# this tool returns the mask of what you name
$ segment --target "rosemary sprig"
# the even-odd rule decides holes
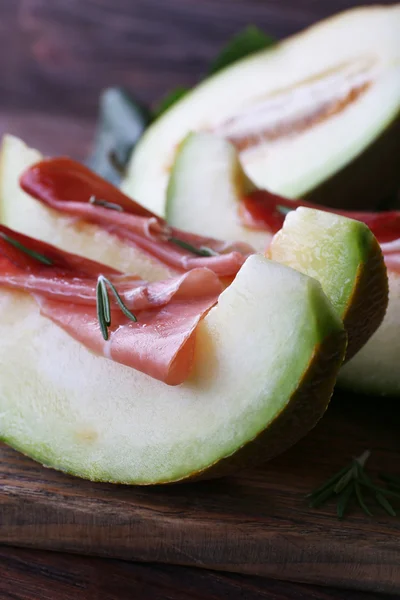
[[[3,232],[0,232],[0,237],[17,249],[23,252],[27,255],[41,263],[49,266],[53,265],[53,261],[48,258],[42,254],[35,251],[27,247],[13,238],[9,236]]]
[[[205,257],[218,256],[217,252],[206,246],[202,246],[198,248],[192,245],[185,241],[175,237],[168,237],[168,241],[173,243],[182,248],[191,252],[196,255]]]
[[[124,208],[119,205],[115,203],[108,202],[104,200],[97,199],[97,197],[93,195],[89,198],[89,203],[96,206],[100,206],[106,208],[120,212],[124,212]]]
[[[101,275],[98,278],[96,289],[97,315],[101,331],[103,337],[106,342],[109,338],[108,328],[111,326],[111,311],[109,293],[109,289],[114,296],[119,307],[125,316],[133,322],[137,322],[136,316],[127,308],[113,284],[107,278]]]
[[[332,498],[337,498],[337,514],[340,520],[345,516],[347,508],[352,500],[356,501],[365,514],[372,517],[373,515],[366,502],[365,497],[366,492],[374,497],[375,501],[391,516],[396,516],[396,512],[387,498],[389,496],[400,499],[400,481],[391,476],[381,476],[390,486],[393,485],[394,489],[387,489],[374,484],[366,472],[365,467],[367,461],[370,455],[370,451],[366,450],[361,456],[352,460],[349,464],[334,475],[322,485],[307,496],[310,501],[309,506],[313,508],[317,508]]]

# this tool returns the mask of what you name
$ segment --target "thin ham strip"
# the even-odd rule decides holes
[[[46,159],[31,167],[21,176],[20,184],[24,191],[56,211],[97,225],[156,258],[161,262],[184,272],[197,267],[207,267],[220,276],[235,276],[249,254],[254,253],[253,247],[241,242],[231,244],[210,238],[188,233],[169,227],[165,221],[159,218],[125,196],[119,190],[85,167],[67,158]],[[172,239],[178,239],[189,244],[196,249],[207,248],[212,250],[215,256],[201,256],[176,244]],[[115,208],[107,208],[102,205],[89,203],[92,197],[103,203]]]
[[[190,373],[193,363],[196,329],[199,322],[216,302],[223,286],[216,274],[205,268],[198,268],[163,282],[147,283],[133,276],[127,276],[98,263],[59,250],[51,246],[0,226],[0,287],[22,290],[35,298],[43,315],[51,320],[91,351],[132,368],[139,370],[170,385],[176,385],[184,382]],[[103,340],[97,316],[96,303],[96,285],[99,275],[106,275],[115,286],[127,307],[135,312],[138,322],[134,324],[122,313],[110,293],[112,317],[108,341]],[[49,260],[52,264],[44,264],[10,243],[10,239]]]
[[[243,198],[239,205],[239,216],[243,225],[248,228],[276,233],[283,225],[287,211],[293,210],[299,207],[308,207],[340,215],[363,222],[371,229],[381,246],[387,268],[400,273],[400,211],[372,212],[358,212],[342,210],[335,210],[322,206],[303,201],[295,201],[284,198],[263,190],[259,190]]]
[[[117,188],[99,176],[83,165],[66,157],[51,159],[45,159],[28,169],[27,175],[21,176],[28,186],[30,181],[37,193],[45,203],[50,205],[56,200],[73,200],[78,203],[87,204],[89,199],[92,195],[99,199],[115,203],[128,213],[144,217],[153,217],[152,213],[126,196]]]
[[[160,309],[137,312],[138,322],[133,323],[120,314],[113,316],[113,325],[109,340],[104,341],[100,333],[95,309],[73,305],[66,312],[65,305],[50,300],[39,301],[42,313],[89,349],[112,360],[142,372],[169,385],[178,385],[186,380],[192,368],[194,355],[196,327],[208,310],[215,304],[217,297],[213,294],[200,298],[184,302],[172,301]]]
[[[244,197],[239,204],[239,216],[242,223],[245,227],[275,233],[282,228],[287,212],[300,207],[307,207],[343,216],[363,222],[369,227],[381,244],[387,243],[400,238],[400,211],[370,212],[336,210],[301,200],[291,200],[271,193],[265,190],[258,190]]]

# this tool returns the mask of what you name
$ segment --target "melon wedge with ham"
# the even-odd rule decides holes
[[[61,248],[100,262],[125,272],[134,272],[149,280],[163,279],[175,274],[173,270],[137,250],[122,243],[117,237],[99,229],[95,224],[83,223],[66,215],[62,215],[37,202],[22,190],[19,184],[19,178],[26,169],[44,158],[38,150],[30,148],[20,139],[10,135],[4,135],[0,152],[0,222],[17,231],[32,236]]]
[[[176,208],[174,214],[183,225],[185,216],[199,232],[203,225],[202,235],[171,227],[164,221],[129,199],[117,189],[81,165],[66,158],[47,159],[34,164],[20,174],[17,185],[25,191],[13,196],[6,187],[0,200],[7,225],[12,226],[15,221],[28,234],[49,240],[52,235],[46,220],[40,219],[33,223],[30,219],[21,220],[20,202],[28,201],[31,208],[39,204],[55,219],[59,216],[58,229],[63,247],[72,252],[77,252],[69,236],[71,228],[75,239],[80,227],[85,233],[86,256],[94,256],[97,237],[89,227],[134,249],[130,270],[143,277],[140,260],[135,270],[135,259],[147,253],[161,263],[181,272],[197,267],[207,267],[229,283],[253,248],[247,242],[254,241],[262,250],[266,241],[283,224],[284,216],[275,209],[281,203],[283,208],[295,206],[288,200],[254,188],[244,174],[235,150],[225,141],[207,134],[198,134],[190,137],[182,149],[172,179],[172,203]],[[275,243],[275,258],[314,277],[329,284],[324,288],[346,326],[350,341],[347,353],[347,360],[358,351],[381,323],[387,303],[387,278],[379,246],[366,225],[340,216],[301,212],[300,225],[288,234],[288,227],[281,235],[282,244]],[[247,228],[239,219],[239,211],[248,212],[250,200],[258,208],[259,196],[273,205],[273,228]],[[181,242],[211,251],[211,256],[199,256],[168,241],[168,236],[179,236]],[[249,190],[248,195],[236,198],[232,179]],[[197,163],[194,159],[200,153],[202,157],[200,173],[204,176],[197,182]],[[228,243],[203,236],[221,232],[221,239],[228,237]],[[309,270],[299,259],[303,254],[312,266]],[[102,199],[95,206],[88,201],[91,197]],[[2,151],[8,157],[7,138]],[[118,253],[114,253],[112,262],[118,264]],[[295,252],[286,251],[294,242]],[[241,242],[234,242],[235,235],[241,236]],[[314,259],[323,252],[324,260]],[[218,156],[227,159],[222,163],[217,160]],[[209,164],[210,170],[202,171]],[[90,245],[90,231],[93,237]]]
[[[160,372],[159,365],[170,364],[164,348],[153,338],[152,316],[167,310],[167,344],[174,344],[176,294],[163,295],[164,307],[150,305],[138,314],[137,323],[118,323],[113,335],[119,335],[121,326],[131,328],[131,354],[140,356],[139,364],[120,364],[112,353],[101,357],[86,337],[100,339],[100,327],[94,325],[92,276],[102,269],[119,286],[110,268],[85,261],[1,227],[0,238],[0,439],[45,465],[91,480],[146,485],[221,475],[241,467],[256,465],[292,445],[315,425],[327,407],[345,351],[346,337],[342,323],[317,281],[259,255],[249,256],[231,285],[219,295],[219,280],[213,272],[203,268],[203,291],[189,279],[195,276],[194,270],[183,276],[187,285],[179,309],[180,318],[191,308],[196,295],[205,299],[200,308],[183,381],[150,376]],[[125,282],[122,296],[133,301]],[[67,301],[61,295],[75,286]],[[147,340],[152,350],[142,357]],[[158,283],[147,286],[147,299],[154,297],[148,290]],[[134,278],[131,283],[135,291],[139,283]]]
[[[10,136],[4,136],[0,157],[0,221],[10,228],[55,245],[60,248],[103,263],[120,271],[132,273],[149,281],[164,279],[194,268],[206,266],[215,271],[218,276],[230,278],[234,277],[247,256],[253,251],[252,247],[242,242],[228,243],[205,236],[198,236],[169,227],[164,221],[128,198],[115,187],[82,165],[68,158],[43,159],[38,152],[26,147],[22,141]]]

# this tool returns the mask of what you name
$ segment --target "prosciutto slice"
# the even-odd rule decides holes
[[[242,199],[239,205],[239,216],[243,225],[249,228],[275,233],[282,227],[287,212],[300,207],[307,207],[337,214],[363,222],[371,229],[381,246],[387,268],[400,272],[400,211],[371,212],[336,210],[307,202],[290,200],[273,194],[267,191],[259,190]]]
[[[20,290],[32,295],[38,304],[43,315],[50,319],[87,348],[112,360],[141,371],[170,385],[176,385],[185,381],[193,365],[196,329],[199,322],[217,301],[223,286],[214,272],[205,268],[198,268],[163,282],[147,283],[134,276],[123,275],[101,264],[59,250],[51,246],[0,226],[0,286]],[[96,301],[96,286],[100,275],[105,276],[114,285],[127,308],[135,313],[138,322],[133,322],[126,317],[110,293],[111,313],[111,323],[108,340],[103,339],[98,319]]]
[[[68,158],[56,158],[44,160],[31,167],[21,176],[20,183],[23,190],[52,209],[79,219],[96,224],[128,243],[140,248],[160,261],[181,271],[186,271],[199,267],[207,267],[220,276],[234,277],[247,257],[254,249],[247,244],[240,242],[233,244],[185,232],[169,227],[166,222],[127,197],[118,189],[82,165]]]

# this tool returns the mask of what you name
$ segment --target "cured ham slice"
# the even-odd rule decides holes
[[[98,263],[61,251],[49,245],[0,226],[0,286],[23,291],[32,295],[38,304],[43,315],[50,319],[87,348],[110,359],[143,372],[170,385],[177,385],[186,380],[192,368],[197,324],[217,301],[222,288],[219,278],[210,269],[198,268],[163,282],[147,283],[133,276],[127,276]],[[99,322],[96,289],[100,275],[107,276],[107,280],[117,289],[120,298],[128,309],[134,311],[138,322],[132,322],[120,309],[118,304],[110,293],[111,324],[107,341],[103,338]]]
[[[67,158],[46,159],[29,168],[21,177],[20,184],[23,190],[56,211],[95,224],[117,236],[125,242],[140,248],[163,263],[183,272],[198,267],[207,267],[220,276],[235,276],[249,254],[255,251],[247,244],[240,242],[234,244],[188,233],[169,227],[166,222],[131,200],[109,183],[82,165]]]
[[[400,211],[374,212],[336,210],[304,201],[290,200],[263,190],[258,190],[243,198],[240,204],[239,215],[243,225],[250,228],[263,230],[274,233],[281,229],[287,212],[300,207],[306,207],[333,213],[363,222],[368,226],[381,244],[400,238]]]
[[[337,214],[363,222],[371,229],[381,246],[387,268],[391,270],[400,271],[400,211],[370,212],[335,210],[307,202],[289,200],[266,191],[259,190],[242,199],[239,210],[239,215],[243,225],[250,228],[267,231],[274,234],[281,229],[287,212],[300,207],[307,207]]]

